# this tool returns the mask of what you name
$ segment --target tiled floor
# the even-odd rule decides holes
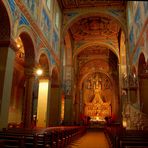
[[[102,132],[104,131],[100,131],[90,130],[85,133],[87,134],[85,134],[81,137],[75,141],[74,141],[66,148],[109,148],[109,146],[106,138],[104,133]]]

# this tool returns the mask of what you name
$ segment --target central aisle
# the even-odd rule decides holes
[[[109,146],[105,135],[103,131],[93,130],[88,130],[84,135],[75,141],[74,141],[66,148],[109,148]]]

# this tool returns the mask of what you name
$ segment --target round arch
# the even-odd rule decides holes
[[[119,101],[116,95],[116,90],[115,83],[111,76],[106,72],[96,69],[92,70],[94,71],[89,71],[87,74],[80,78],[82,80],[78,81],[81,83],[79,83],[79,87],[77,91],[79,92],[79,90],[83,90],[84,92],[83,91],[84,95],[83,93],[84,97],[81,99],[85,100],[85,98],[87,98],[88,93],[90,98],[92,95],[92,99],[94,95],[95,96],[97,95],[95,94],[90,90],[90,91],[85,89],[83,86],[83,82],[90,76],[96,73],[102,73],[102,75],[105,75],[108,79],[110,81],[111,87],[108,88],[110,89],[106,89],[102,91],[101,90],[101,94],[103,102],[104,102],[104,99],[106,103],[106,100],[109,104],[110,102],[110,105],[108,109],[110,110],[110,114],[113,120],[119,119],[118,118],[118,114],[119,108],[118,101]],[[79,102],[78,100],[75,102]],[[78,99],[80,98],[75,98]],[[89,97],[88,99],[90,99]]]
[[[11,29],[12,23],[10,14],[11,14],[5,2],[1,1],[0,2],[0,11],[1,9],[0,18],[0,40],[4,42],[0,42],[7,45],[7,47],[10,43],[11,33]]]
[[[37,53],[36,46],[36,45],[33,33],[31,29],[30,27],[29,29],[29,27],[25,25],[22,25],[18,27],[17,33],[17,37],[23,37],[23,38],[20,39],[24,40],[23,45],[25,44],[29,44],[32,46],[30,47],[32,48],[26,47],[27,48],[29,48],[29,52],[28,50],[29,53],[31,48],[31,55],[33,56],[33,57],[36,62]],[[27,34],[27,37],[25,37],[23,36],[26,36]],[[28,40],[29,42],[26,41]],[[25,38],[29,38],[27,39]],[[25,50],[25,46],[24,49]]]
[[[114,49],[116,48],[111,45],[107,43],[102,42],[98,41],[100,42],[96,41],[94,41],[90,43],[87,43],[83,45],[76,49],[76,51],[74,53],[73,58],[86,48],[89,47],[91,47],[97,45],[101,45],[107,47],[117,56],[117,57],[119,61],[119,52],[118,54],[117,50]]]
[[[77,15],[70,20],[72,21],[68,21],[70,22],[64,26],[63,31],[63,35],[64,37],[66,33],[72,24],[83,18],[93,16],[98,16],[102,15],[109,16],[110,17],[118,23],[121,27],[124,32],[125,36],[127,36],[126,33],[127,35],[127,30],[125,25],[124,25],[122,20],[119,19],[119,18],[112,15],[110,15],[112,14],[106,11],[104,12],[100,11],[102,10],[97,10],[97,12],[92,12],[94,13],[90,12],[86,12],[88,11],[81,13],[83,14]]]
[[[32,41],[32,39],[28,33],[26,32],[21,32],[19,36],[21,39],[24,47],[25,57],[25,63],[26,67],[30,67],[35,66],[35,50],[34,45]]]
[[[53,78],[52,82],[58,84],[59,84],[60,79],[59,76],[59,71],[56,65],[53,65],[51,71],[51,77]]]
[[[138,75],[142,74],[143,72],[142,73],[144,66],[143,68],[144,64],[146,64],[145,56],[143,52],[142,51],[139,55],[138,64]]]
[[[15,121],[13,122],[23,123],[24,128],[25,127],[29,127],[31,126],[32,118],[32,108],[33,88],[33,79],[32,82],[29,81],[28,76],[32,76],[34,72],[35,60],[35,49],[33,41],[33,39],[30,34],[30,32],[23,28],[24,29],[19,30],[18,37],[18,38],[16,38],[16,44],[18,40],[19,37],[19,44],[21,42],[20,46],[16,52],[16,53],[13,70],[13,78],[11,92],[11,100],[12,102],[9,107],[10,107],[10,109],[16,108],[16,111],[10,111],[9,114],[9,122]],[[19,116],[19,118],[18,119],[14,119],[15,116]],[[18,56],[19,54],[17,53],[21,53],[23,54],[22,56]],[[26,109],[27,111],[26,115],[24,115]],[[29,87],[30,89],[26,89]],[[28,94],[26,95],[23,94]],[[27,117],[27,121],[26,119]]]
[[[145,112],[143,113],[148,114],[147,105],[148,107],[148,98],[147,100],[148,93],[147,89],[148,83],[148,73],[146,72],[146,68],[148,63],[146,63],[146,61],[144,53],[142,52],[139,57],[138,64],[138,72],[139,88],[139,92],[140,104],[142,112]]]
[[[103,73],[104,74],[111,80],[111,84],[113,84],[113,81],[108,73],[101,70],[95,69],[90,71],[89,72],[80,78],[79,84],[79,88],[82,89],[82,85],[84,80],[90,75],[97,72],[99,73]]]
[[[51,61],[50,62],[49,50],[45,48],[41,48],[38,53],[36,60],[37,60],[37,63],[39,63],[40,56],[43,54],[47,57],[48,66],[49,76],[51,76],[52,68],[51,70],[52,66]]]

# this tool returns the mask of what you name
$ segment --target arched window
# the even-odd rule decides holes
[[[48,9],[50,10],[51,8],[51,0],[46,0],[46,4]]]
[[[58,29],[59,27],[59,13],[60,12],[56,11],[55,18],[55,24]]]

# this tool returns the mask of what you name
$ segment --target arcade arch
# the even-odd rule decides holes
[[[148,63],[145,58],[144,54],[142,52],[139,57],[138,66],[138,72],[139,88],[139,95],[140,101],[141,111],[146,114],[148,114],[147,105],[148,107],[148,100],[147,98],[148,94],[148,90],[147,92],[148,88],[148,75],[146,67],[147,67]]]

